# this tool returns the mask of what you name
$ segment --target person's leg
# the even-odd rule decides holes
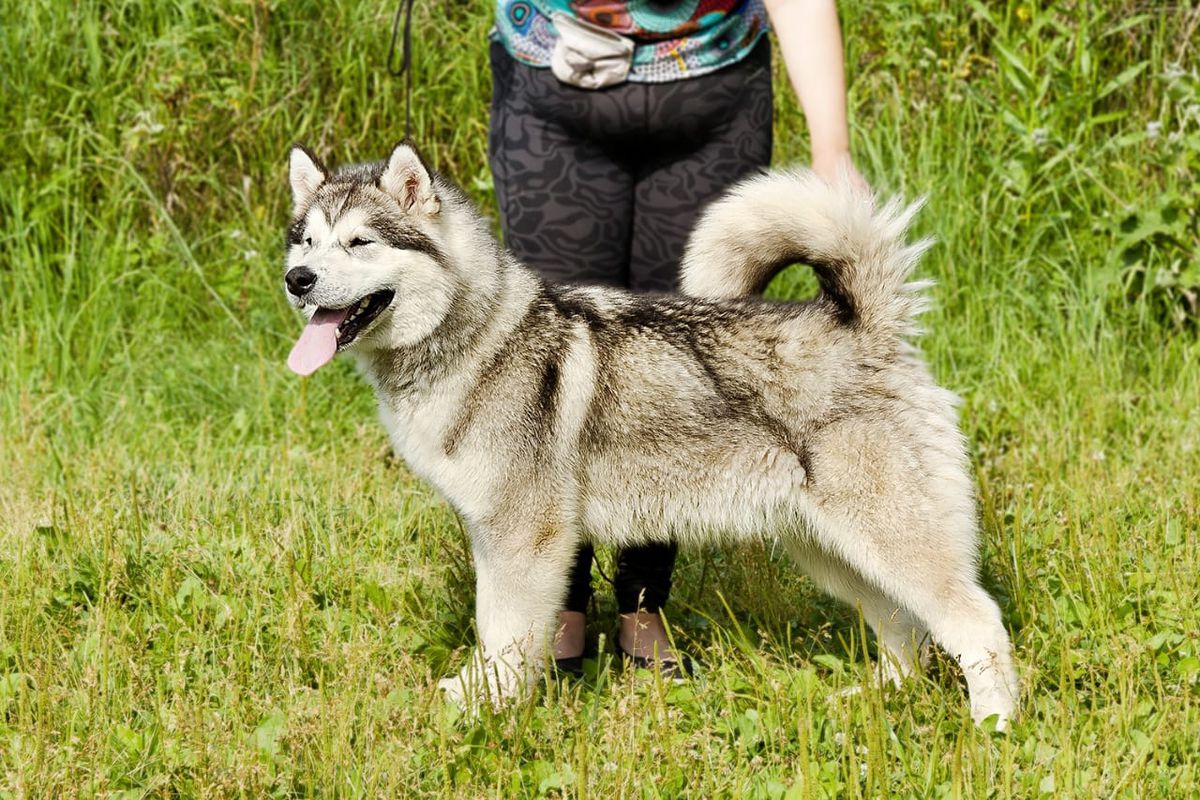
[[[555,659],[568,659],[578,657],[584,652],[586,643],[585,634],[587,609],[592,597],[591,570],[594,554],[592,546],[584,543],[579,549],[569,576],[567,596],[560,614],[558,629],[553,643]]]
[[[493,97],[489,137],[489,154],[506,246],[549,281],[626,285],[632,220],[633,175],[598,144],[618,116],[612,110],[626,104],[629,88],[602,93],[570,88],[558,82],[549,72],[522,65],[510,57],[498,43],[492,43]],[[579,551],[570,572],[567,600],[561,613],[553,652],[557,659],[575,658],[584,652],[586,612],[592,593],[591,583],[592,547],[585,545]]]
[[[772,98],[769,45],[765,39],[743,62],[699,78],[648,87],[648,145],[634,190],[634,227],[630,261],[630,287],[639,290],[674,291],[677,287],[679,267],[689,233],[704,206],[737,181],[769,166],[772,141]],[[659,613],[669,594],[676,551],[674,545],[653,545],[620,552],[614,581],[621,616],[620,643],[625,652],[642,657],[673,657]]]
[[[633,210],[633,175],[591,131],[607,121],[612,98],[559,83],[548,70],[530,67],[513,60],[497,42],[491,50],[494,89],[489,132],[489,156],[500,213],[505,246],[549,281],[626,286]]]
[[[641,164],[635,188],[634,227],[630,259],[630,287],[639,290],[676,291],[680,261],[693,225],[705,206],[738,181],[763,170],[770,164],[772,141],[772,94],[769,44],[765,38],[745,60],[720,71],[692,79],[652,87],[650,132],[658,146],[650,149],[651,155]]]
[[[626,653],[639,658],[669,660],[674,659],[662,621],[659,615],[669,596],[677,550],[676,544],[653,543],[648,545],[622,549],[617,554],[614,589],[619,615],[618,645]]]

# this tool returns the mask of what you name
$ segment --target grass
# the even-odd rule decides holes
[[[681,558],[669,617],[681,644],[705,665],[701,679],[670,687],[596,660],[583,684],[549,686],[533,703],[470,723],[441,702],[433,683],[461,663],[471,635],[471,568],[462,530],[443,502],[390,457],[367,390],[344,363],[301,382],[282,363],[299,326],[278,292],[286,204],[285,148],[300,139],[336,160],[378,157],[404,132],[400,85],[382,70],[391,9],[343,0],[4,3],[0,87],[0,797],[428,796],[715,797],[1184,797],[1200,795],[1200,561],[1199,348],[1194,314],[1199,253],[1200,85],[1195,47],[1200,11],[1188,4],[845,2],[854,146],[861,169],[882,192],[929,196],[918,230],[940,239],[921,271],[938,282],[924,346],[939,378],[960,393],[980,491],[986,583],[1000,600],[1023,673],[1024,712],[1006,737],[972,727],[960,678],[946,658],[902,690],[838,696],[867,672],[861,623],[766,551],[692,553]],[[414,132],[434,161],[493,210],[486,160],[488,3],[418,2]],[[779,74],[776,162],[806,158],[804,123]],[[781,275],[772,292],[800,296],[813,286],[802,269]],[[602,591],[592,637],[611,630],[612,600]]]

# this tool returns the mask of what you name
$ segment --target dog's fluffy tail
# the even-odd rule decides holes
[[[742,182],[706,209],[688,242],[682,269],[682,292],[692,296],[713,299],[731,298],[760,293],[776,273],[791,263],[802,262],[812,266],[825,296],[830,300],[840,321],[881,334],[902,336],[916,333],[914,318],[927,306],[921,292],[929,282],[907,282],[912,270],[931,240],[908,244],[904,232],[922,203],[905,206],[895,200],[879,208],[847,187],[833,188],[807,169],[775,171]]]

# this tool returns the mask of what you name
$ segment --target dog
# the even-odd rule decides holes
[[[351,354],[378,397],[379,413],[397,454],[450,502],[469,530],[477,581],[478,650],[458,676],[440,682],[453,699],[465,705],[519,695],[535,681],[566,590],[568,567],[582,541],[621,547],[665,539],[696,546],[743,542],[779,542],[822,589],[859,609],[877,638],[882,676],[897,682],[919,665],[931,640],[957,659],[967,680],[972,718],[1005,727],[1017,706],[1018,679],[998,605],[978,583],[978,515],[953,393],[937,386],[914,343],[926,285],[908,280],[928,241],[908,243],[904,234],[919,205],[876,204],[800,169],[770,172],[744,181],[706,208],[690,237],[682,265],[682,296],[643,296],[612,288],[547,285],[501,246],[464,192],[427,167],[413,145],[398,144],[384,161],[327,169],[310,151],[297,145],[288,158],[295,213],[287,237],[284,281],[287,297],[309,319],[287,361],[295,372],[308,376],[340,352]],[[808,302],[773,302],[755,297],[778,270],[795,261],[812,265],[822,291]]]

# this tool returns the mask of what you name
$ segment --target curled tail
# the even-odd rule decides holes
[[[929,239],[908,245],[904,235],[921,202],[905,206],[895,200],[878,209],[846,188],[834,189],[810,171],[797,169],[777,171],[743,181],[707,208],[690,237],[682,265],[682,293],[710,299],[732,298],[760,293],[773,276],[790,263],[801,262],[812,265],[824,295],[833,303],[840,321],[881,334],[905,335],[915,333],[914,319],[927,305],[920,292],[928,282],[906,282],[922,253],[933,243]]]

